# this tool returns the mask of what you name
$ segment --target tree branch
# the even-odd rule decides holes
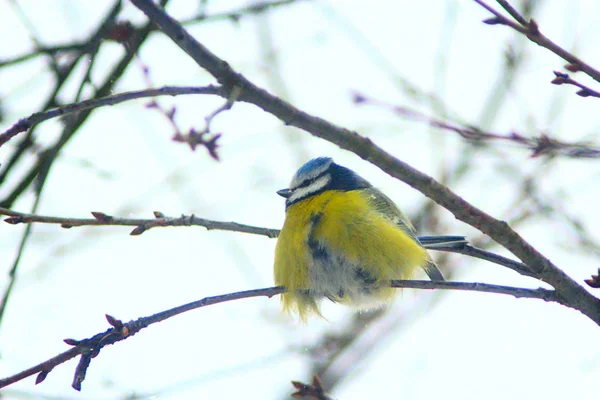
[[[533,19],[527,20],[513,7],[505,0],[496,0],[511,16],[516,22],[511,20],[500,13],[487,4],[482,0],[473,0],[494,15],[494,18],[486,19],[483,22],[489,25],[504,25],[509,27],[524,35],[531,41],[542,47],[546,48],[568,62],[567,68],[572,72],[581,71],[588,75],[596,81],[600,83],[600,71],[594,68],[558,45],[540,32],[538,25]]]
[[[531,268],[542,280],[554,287],[565,302],[578,310],[600,325],[600,301],[592,295],[528,243],[505,222],[496,219],[470,204],[431,177],[417,170],[386,152],[371,141],[354,132],[337,126],[319,118],[311,116],[277,97],[258,87],[230,67],[228,63],[219,58],[198,42],[175,20],[170,17],[150,0],[131,0],[135,5],[199,65],[210,73],[228,90],[238,86],[242,91],[239,100],[251,103],[274,115],[289,125],[295,126],[350,151],[377,166],[390,175],[408,184],[451,212],[456,218],[478,229],[505,247]]]
[[[551,82],[552,84],[559,85],[565,84],[574,86],[579,88],[580,90],[577,91],[576,94],[582,97],[591,97],[600,98],[600,92],[592,89],[586,85],[582,84],[569,76],[568,74],[554,71],[555,78]],[[567,69],[571,69],[572,67],[567,66]]]
[[[41,383],[55,367],[81,354],[80,360],[75,370],[75,374],[72,386],[77,390],[81,390],[81,384],[92,358],[96,357],[103,347],[117,343],[130,337],[149,326],[188,311],[220,303],[242,299],[265,296],[269,298],[285,292],[285,287],[269,287],[208,297],[148,316],[139,318],[125,323],[111,316],[105,315],[112,328],[83,340],[67,339],[63,340],[73,348],[30,368],[8,377],[0,380],[0,389],[38,373],[36,384]],[[556,291],[542,288],[534,289],[519,288],[481,283],[461,282],[443,282],[400,280],[393,280],[389,286],[398,288],[460,290],[510,295],[518,298],[540,299],[549,302],[556,302],[568,306],[561,298]]]
[[[280,0],[274,1],[256,2],[236,10],[208,15],[202,14],[181,21],[181,24],[185,26],[205,22],[229,20],[234,22],[238,22],[244,17],[252,15],[259,15],[277,7],[288,5],[308,0]],[[51,46],[37,46],[35,50],[15,57],[3,60],[0,59],[0,68],[20,63],[42,55],[47,55],[54,57],[58,54],[72,52],[83,54],[89,53],[89,45],[88,41],[76,41],[74,42]],[[145,29],[142,27],[133,27],[132,25],[130,34]]]
[[[474,282],[430,281],[421,280],[393,280],[390,287],[399,288],[426,289],[430,290],[435,289],[469,291],[509,295],[518,298],[523,298],[540,299],[549,302],[556,302],[570,307],[570,305],[560,298],[555,290],[540,288],[534,289],[521,288]]]
[[[27,131],[40,123],[50,119],[67,115],[90,109],[115,105],[130,100],[142,98],[162,96],[173,96],[195,94],[205,94],[216,95],[227,98],[227,94],[222,87],[210,85],[202,87],[187,87],[167,86],[160,88],[126,92],[111,96],[101,98],[86,100],[55,108],[51,110],[35,113],[27,117],[21,119],[11,127],[0,135],[0,146],[21,132]]]
[[[486,141],[504,141],[527,147],[531,152],[532,158],[543,155],[550,156],[564,156],[572,158],[600,158],[600,148],[596,145],[585,143],[572,143],[556,140],[545,134],[541,134],[537,137],[525,136],[514,131],[504,134],[486,131],[470,125],[448,122],[408,107],[384,103],[357,92],[353,96],[353,102],[361,105],[365,104],[384,107],[400,116],[424,123],[435,128],[456,133],[470,142],[479,143]],[[556,78],[551,82],[556,85],[569,84],[582,88],[578,93],[581,96],[596,96],[600,97],[600,93],[596,92],[589,88],[576,82],[567,75],[555,71]]]
[[[281,230],[252,226],[235,222],[227,222],[205,219],[193,215],[177,217],[168,217],[157,211],[154,212],[155,219],[125,218],[116,217],[100,212],[92,212],[93,218],[74,218],[45,216],[18,212],[4,208],[0,208],[0,215],[9,215],[4,221],[12,225],[23,223],[28,224],[37,223],[56,224],[66,229],[81,226],[135,226],[130,235],[139,235],[152,228],[159,227],[177,227],[200,226],[210,230],[220,230],[260,235],[272,238],[277,238]],[[465,243],[458,245],[453,244],[443,247],[436,244],[429,247],[426,243],[422,246],[427,249],[461,254],[489,261],[513,270],[522,275],[532,277],[537,279],[537,275],[524,264],[490,252],[477,248]]]
[[[197,217],[193,214],[189,216],[183,215],[180,217],[168,217],[157,211],[154,212],[155,219],[123,218],[115,217],[99,212],[92,212],[93,218],[72,218],[45,216],[24,213],[18,212],[3,208],[0,208],[0,215],[7,215],[11,217],[5,219],[5,223],[14,224],[24,223],[28,224],[36,222],[37,223],[58,224],[62,227],[67,229],[79,226],[135,226],[136,228],[130,232],[130,235],[139,235],[152,228],[157,227],[198,226],[204,227],[208,230],[221,230],[263,235],[273,239],[278,236],[280,230],[257,227],[233,222],[224,222],[205,219]]]
[[[112,328],[84,340],[65,339],[64,342],[75,347],[35,366],[9,377],[0,380],[0,389],[37,373],[36,384],[41,383],[53,368],[79,355],[82,356],[76,371],[72,386],[77,390],[81,390],[81,383],[85,377],[85,373],[91,359],[97,355],[103,347],[126,339],[152,324],[159,322],[188,311],[211,305],[240,299],[265,296],[271,297],[285,291],[280,287],[269,287],[271,288],[258,289],[231,293],[217,296],[209,297],[183,305],[146,317],[124,323],[108,315],[105,316]]]

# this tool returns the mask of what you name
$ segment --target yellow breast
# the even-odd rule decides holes
[[[379,298],[387,298],[393,295],[394,289],[384,288],[389,280],[410,278],[416,269],[427,262],[428,256],[425,250],[403,230],[373,209],[368,192],[357,190],[352,191],[327,191],[294,204],[287,209],[285,222],[277,243],[275,257],[275,283],[286,287],[289,291],[281,296],[285,310],[298,311],[302,319],[310,312],[319,313],[317,302],[318,298],[329,297],[337,301],[354,302],[351,297],[337,295],[354,293],[361,288],[349,287],[357,284],[343,274],[350,274],[354,272],[340,266],[356,266],[375,279],[375,286],[381,285],[381,289],[370,291],[368,295]],[[344,261],[325,265],[314,260],[308,244],[309,237],[318,242],[327,253]],[[311,290],[310,294],[305,293],[307,289]]]

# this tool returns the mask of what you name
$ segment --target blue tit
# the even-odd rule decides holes
[[[445,280],[425,249],[452,244],[460,245],[466,243],[463,236],[429,236],[418,238],[415,229],[407,218],[389,198],[353,171],[337,164],[331,158],[321,157],[309,161],[296,172],[288,188],[276,192],[286,199],[286,218],[276,245],[274,268],[274,277],[276,285],[285,287],[288,291],[281,296],[284,310],[298,313],[303,321],[311,312],[320,316],[319,301],[324,298],[365,309],[381,306],[391,301],[396,290],[389,287],[389,281],[396,279],[410,279],[420,267],[433,280]]]

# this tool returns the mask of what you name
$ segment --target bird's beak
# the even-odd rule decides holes
[[[281,196],[287,199],[288,198],[290,197],[292,191],[291,190],[286,188],[287,189],[282,189],[277,191],[276,193]]]

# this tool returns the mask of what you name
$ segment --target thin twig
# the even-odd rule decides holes
[[[23,62],[42,55],[48,55],[52,57],[56,57],[58,53],[71,51],[79,53],[85,51],[84,50],[88,44],[87,41],[82,41],[80,42],[74,42],[62,45],[37,47],[35,51],[31,52],[12,58],[4,60],[0,60],[0,68],[9,66]]]
[[[198,217],[194,215],[175,217],[168,217],[157,211],[154,212],[155,219],[125,218],[116,217],[100,212],[92,212],[93,218],[75,218],[46,216],[24,213],[2,208],[0,208],[0,215],[10,216],[3,221],[12,224],[18,224],[23,223],[28,224],[37,223],[56,224],[67,229],[82,226],[135,226],[136,228],[129,233],[133,235],[139,235],[152,228],[159,227],[175,227],[200,226],[210,230],[220,230],[260,235],[272,238],[277,238],[281,230],[253,226],[232,222],[216,221]],[[490,252],[465,244],[442,247],[436,244],[431,247],[425,244],[425,249],[461,254],[489,261],[506,267],[526,276],[537,278],[535,274],[524,264]]]
[[[200,23],[228,20],[239,22],[243,17],[262,14],[274,8],[308,0],[280,0],[278,1],[267,1],[254,3],[236,10],[208,15],[203,14],[180,21],[185,26]],[[7,59],[0,61],[0,68],[16,64],[39,56],[46,55],[54,57],[61,53],[67,53],[72,52],[80,54],[87,54],[89,51],[89,42],[87,40],[52,46],[38,46],[34,51]],[[132,27],[131,35],[136,31],[143,29],[142,27]],[[157,31],[155,27],[152,31]]]
[[[146,317],[124,323],[109,315],[105,316],[112,327],[87,339],[80,340],[72,339],[65,339],[66,343],[75,347],[35,366],[8,377],[0,380],[0,389],[35,374],[39,374],[36,383],[41,383],[53,368],[79,355],[83,356],[75,372],[73,387],[79,391],[89,363],[93,357],[97,356],[103,347],[127,339],[152,324],[160,322],[185,312],[211,305],[240,299],[265,296],[269,298],[285,292],[285,288],[279,286],[232,293],[205,298]],[[400,280],[391,281],[391,287],[400,288],[429,289],[460,290],[511,295],[517,298],[524,298],[539,299],[550,302],[557,302],[564,305],[569,306],[554,290],[544,289],[530,289],[480,283],[462,282],[443,282]]]
[[[508,268],[522,275],[534,278],[539,279],[538,275],[532,272],[530,268],[526,265],[517,261],[512,260],[503,256],[481,249],[472,246],[467,244],[462,248],[447,249],[439,248],[436,250],[458,253],[472,257],[488,261]]]
[[[205,126],[202,130],[198,131],[192,128],[187,134],[183,134],[178,130],[172,139],[174,141],[188,144],[193,152],[199,144],[207,149],[212,158],[218,161],[220,160],[217,151],[218,145],[217,141],[221,138],[221,133],[211,133],[211,125],[214,118],[220,114],[231,109],[239,97],[241,90],[240,88],[234,86],[229,93],[225,102],[204,118],[205,122]]]
[[[516,22],[511,20],[500,13],[487,4],[482,0],[473,0],[496,17],[490,19],[484,20],[484,23],[491,25],[503,25],[508,26],[524,35],[531,41],[542,47],[546,48],[568,62],[572,72],[576,70],[583,72],[598,82],[600,82],[600,71],[594,68],[560,46],[541,33],[537,24],[532,18],[528,21],[513,7],[506,0],[496,0],[511,16]]]
[[[497,0],[498,3],[514,18],[517,22],[523,26],[527,26],[529,23],[524,16],[523,16],[513,7],[506,1],[504,0]]]
[[[124,323],[110,316],[106,316],[112,327],[105,331],[83,340],[65,339],[66,343],[75,347],[35,366],[11,376],[0,380],[0,389],[35,374],[39,374],[36,383],[40,383],[54,367],[80,355],[86,359],[97,355],[103,347],[126,339],[134,335],[142,329],[150,325],[191,310],[211,305],[240,299],[265,296],[271,297],[285,291],[280,286],[267,288],[237,292],[216,296],[208,297],[146,317]],[[74,387],[79,391],[82,378],[85,374],[85,368],[78,367],[74,381]]]
[[[473,282],[465,282],[437,281],[435,282],[422,280],[393,280],[390,287],[401,288],[424,289],[441,289],[450,290],[471,291],[509,295],[518,298],[523,298],[540,299],[549,302],[556,302],[566,306],[571,306],[558,296],[555,290],[542,288],[534,289],[529,289],[490,284]]]
[[[83,110],[64,123],[63,129],[57,142],[40,154],[38,161],[29,169],[25,176],[17,186],[0,204],[10,206],[23,191],[35,182],[34,188],[36,199],[32,212],[36,211],[51,167],[61,149],[75,134],[90,114],[90,110]],[[148,37],[150,24],[146,24],[146,29],[140,31],[129,43],[128,52],[121,57],[116,64],[106,75],[102,84],[94,94],[96,98],[107,96],[112,90],[126,69],[137,50]],[[94,43],[102,40],[117,16],[121,6],[121,2],[117,0],[102,23],[90,40],[90,47]],[[75,68],[76,61],[68,66],[56,77],[55,88],[42,109],[47,109],[53,104],[57,104],[60,89]],[[9,161],[8,166],[0,176],[2,181],[28,147],[32,145],[34,129],[31,128]],[[11,283],[5,289],[2,301],[4,309],[9,300],[17,275],[20,257],[18,256],[10,272]],[[19,255],[23,252],[30,236],[30,229],[26,229],[19,250]],[[168,0],[159,1],[163,6],[167,4]]]
[[[556,140],[544,133],[537,137],[528,137],[513,131],[507,134],[496,133],[482,130],[472,126],[448,122],[425,114],[412,108],[385,103],[369,97],[356,91],[353,95],[353,101],[357,104],[367,104],[386,108],[402,117],[409,118],[418,122],[424,123],[435,128],[456,133],[467,140],[477,143],[484,141],[503,141],[527,147],[532,152],[531,157],[546,156],[563,156],[571,158],[600,158],[600,147],[586,143],[570,143]],[[573,84],[568,75],[555,72],[557,76],[551,83],[555,84],[568,83]],[[586,94],[591,96],[596,94]]]
[[[126,92],[111,96],[96,99],[92,99],[70,104],[46,111],[35,113],[27,117],[21,119],[11,127],[0,135],[0,146],[21,132],[27,131],[36,125],[47,120],[90,109],[115,105],[127,101],[135,99],[162,96],[172,96],[196,94],[205,94],[216,95],[227,98],[226,92],[219,86],[210,85],[201,87],[171,86],[167,86],[155,89],[150,89]]]
[[[168,217],[157,211],[154,212],[155,219],[124,218],[114,217],[104,213],[98,212],[92,212],[93,218],[72,218],[45,216],[18,212],[3,208],[0,208],[0,215],[9,215],[4,221],[11,224],[15,224],[24,223],[28,224],[35,223],[59,224],[62,228],[69,228],[81,226],[135,226],[136,228],[129,233],[132,235],[139,235],[152,228],[157,227],[198,226],[204,227],[208,230],[221,230],[263,235],[273,239],[278,236],[280,230],[258,227],[232,222],[215,221],[197,217],[193,214],[188,216],[184,215],[177,217]]]
[[[500,24],[508,26],[521,33],[526,34],[527,32],[525,28],[507,18],[487,4],[481,0],[473,0],[494,15],[497,18],[484,20],[483,22],[490,25]]]
[[[36,191],[42,186],[45,178],[40,175],[46,176],[55,156],[60,148],[74,135],[78,128],[87,117],[86,112],[82,112],[75,119],[79,121],[71,124],[68,129],[64,128],[59,142],[54,146],[47,148],[42,152],[37,148],[34,133],[36,127],[31,128],[17,145],[15,150],[3,164],[0,173],[0,184],[5,181],[19,163],[20,159],[26,154],[28,149],[33,148],[35,153],[39,154],[39,159],[20,180],[18,184],[4,199],[0,200],[0,204],[5,207],[9,207],[32,183],[38,177]],[[62,103],[61,97],[62,91],[67,83],[77,79],[73,77],[83,56],[81,52],[70,59],[58,69],[53,69],[54,75],[53,89],[39,109],[46,111]],[[125,70],[131,56],[146,38],[145,31],[141,30],[134,43],[130,44],[129,50],[106,77],[103,84],[94,97],[100,97],[107,96]],[[88,48],[93,49],[97,48],[97,43],[103,40],[113,25],[121,9],[121,0],[116,0],[98,27],[90,36],[85,45]],[[22,173],[22,168],[19,168],[19,173]],[[168,0],[162,0],[163,4]]]
[[[470,204],[434,179],[396,158],[376,145],[369,139],[301,111],[279,98],[256,86],[241,74],[232,69],[228,63],[218,57],[195,39],[175,20],[162,9],[149,0],[130,0],[152,21],[200,66],[210,73],[220,83],[227,88],[238,87],[242,90],[239,100],[251,103],[274,115],[287,124],[295,126],[350,151],[377,166],[392,176],[408,184],[451,212],[456,218],[478,229],[505,247],[531,268],[545,282],[556,288],[562,299],[600,325],[600,301],[540,253],[509,226],[506,222],[498,220]]]
[[[555,77],[550,83],[557,85],[567,84],[575,86],[581,89],[576,92],[577,96],[578,95],[582,97],[593,97],[600,98],[600,92],[596,91],[572,78],[568,74],[554,71]],[[566,68],[569,69],[569,67]]]
[[[14,259],[11,267],[8,273],[8,283],[5,287],[4,292],[0,301],[0,327],[2,324],[9,300],[12,294],[17,277],[17,271],[25,249],[32,232],[33,227],[32,225],[28,225],[22,234],[17,251],[17,253]],[[32,207],[32,211],[36,209],[39,202],[39,196],[36,197],[36,204]]]
[[[41,192],[54,162],[62,149],[77,133],[79,129],[91,114],[92,109],[87,109],[70,115],[72,117],[63,119],[63,128],[60,136],[54,144],[38,152],[38,160],[23,173],[21,167],[18,172],[24,175],[19,182],[0,202],[1,207],[10,207],[23,192],[35,184],[34,190]],[[90,98],[102,98],[110,95],[130,64],[138,50],[149,36],[153,23],[148,23],[128,40],[125,53],[116,62],[104,76],[102,82]],[[8,177],[9,171],[13,171],[19,160],[26,154],[26,150],[34,144],[34,127],[27,132],[17,146],[17,150],[13,154],[0,173],[0,183]],[[41,109],[47,110],[61,103],[60,96],[63,87],[76,70],[77,59],[65,67],[66,72],[62,72],[57,76],[53,92]],[[89,41],[92,48],[94,42],[103,40],[114,25],[114,20],[117,16],[121,1],[117,0],[108,18],[104,21]],[[159,0],[159,6],[164,7],[169,0]]]

